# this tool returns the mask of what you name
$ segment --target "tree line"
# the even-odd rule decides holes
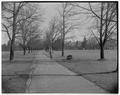
[[[41,18],[42,14],[40,9],[36,4],[21,2],[2,2],[2,31],[7,33],[10,43],[10,61],[14,59],[14,46],[15,42],[18,42],[19,44],[22,48],[24,52],[24,56],[26,52],[27,47],[29,50],[30,51],[31,50],[30,43],[32,43],[32,40],[35,39],[40,36],[39,33],[40,29],[39,31],[39,23],[41,22]]]
[[[71,32],[73,34],[75,29],[76,30],[80,31],[80,23],[78,23],[79,19],[80,21],[81,19],[80,15],[86,15],[95,22],[88,28],[89,34],[96,39],[98,47],[100,50],[100,59],[104,59],[104,51],[106,43],[110,40],[113,39],[118,32],[118,2],[98,2],[94,3],[90,2],[85,3],[85,5],[78,2],[65,2],[59,3],[59,5],[57,9],[58,14],[52,17],[48,24],[48,28],[47,26],[46,29],[42,30],[40,29],[43,21],[43,14],[41,10],[40,6],[35,3],[17,2],[2,2],[2,31],[7,33],[10,43],[10,60],[14,60],[14,43],[17,41],[22,48],[25,54],[27,50],[31,51],[32,43],[34,43],[34,40],[39,39],[42,34],[41,33],[45,34],[44,41],[44,48],[49,51],[51,57],[52,59],[52,51],[55,47],[55,42],[57,45],[57,41],[60,41],[61,55],[62,56],[64,56],[65,43],[67,39],[71,39],[75,37],[73,36],[67,37],[67,34]],[[82,43],[82,47],[85,47],[86,43],[85,38]],[[117,36],[115,39],[116,40]]]
[[[51,55],[52,47],[53,47],[52,44],[55,40],[56,39],[61,39],[61,56],[64,56],[65,40],[67,39],[66,35],[70,32],[74,33],[74,29],[79,29],[79,23],[73,19],[80,20],[82,19],[80,17],[79,19],[79,15],[83,15],[81,14],[87,15],[92,19],[94,20],[93,25],[92,25],[88,28],[89,32],[91,35],[91,37],[93,37],[96,39],[98,48],[100,49],[100,58],[101,60],[104,59],[104,50],[106,47],[108,41],[111,41],[111,39],[117,40],[117,36],[116,36],[118,32],[118,13],[117,9],[118,7],[118,3],[116,2],[106,2],[92,3],[90,2],[85,4],[85,6],[80,3],[74,3],[64,2],[66,3],[62,3],[58,11],[59,12],[59,16],[55,16],[49,23],[49,27],[47,32],[46,35],[46,39],[47,39],[49,43],[48,47],[50,47],[50,56],[53,56]],[[86,41],[85,41],[81,44],[83,44],[83,47],[85,47]],[[77,23],[72,23],[75,21]],[[72,38],[72,37],[73,36],[69,37]],[[78,17],[76,17],[77,15]],[[56,19],[57,17],[57,21]]]

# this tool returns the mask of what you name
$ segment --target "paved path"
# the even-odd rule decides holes
[[[38,54],[36,56],[36,64],[33,65],[33,66],[35,69],[32,73],[33,76],[29,79],[28,83],[28,87],[26,91],[28,93],[41,93],[45,92],[46,94],[46,92],[51,93],[106,93],[106,91],[104,90],[92,83],[80,76],[74,76],[77,74],[70,71],[66,68],[53,61],[52,61],[47,57],[42,53],[44,52],[38,52]]]

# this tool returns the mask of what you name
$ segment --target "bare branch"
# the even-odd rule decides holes
[[[11,38],[9,32],[9,31],[6,25],[2,23],[2,24],[5,28],[9,39],[11,42]]]
[[[89,2],[89,6],[91,11],[94,15],[100,19],[102,18],[100,17],[93,11],[93,10],[90,3]],[[113,22],[117,22],[117,21],[110,19],[106,19],[109,21]],[[103,18],[101,19],[103,20],[107,20]]]
[[[100,46],[100,43],[99,38],[95,35],[93,31],[91,29],[91,32],[97,41]]]

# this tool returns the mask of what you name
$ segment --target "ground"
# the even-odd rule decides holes
[[[10,62],[9,61],[9,52],[2,52],[2,90],[3,94],[5,92],[9,93],[10,92],[18,93],[22,92],[21,93],[25,92],[26,86],[26,82],[29,77],[29,75],[28,75],[31,70],[31,65],[33,62],[34,57],[34,53],[30,54],[25,54],[27,55],[23,56],[23,52],[22,51],[20,52],[21,51],[17,51],[16,50],[15,55],[14,61]],[[25,75],[21,75],[21,73],[27,74]]]
[[[65,52],[65,56],[63,57],[59,57],[61,56],[61,52],[59,51],[54,51],[53,55],[54,60],[56,60],[56,61],[70,70],[77,73],[82,76],[88,80],[105,89],[110,92],[116,92],[117,88],[116,90],[118,83],[118,73],[113,71],[117,70],[116,69],[117,63],[117,51],[115,50],[105,50],[105,60],[101,61],[99,59],[99,50],[66,50]],[[68,61],[67,59],[66,61],[66,56],[69,55],[70,53],[73,57],[73,59]]]
[[[54,60],[61,65],[74,72],[93,83],[106,90],[110,92],[116,92],[113,89],[114,86],[115,88],[118,83],[117,82],[118,76],[117,72],[112,72],[116,69],[117,61],[117,51],[110,50],[106,50],[105,53],[105,60],[101,61],[97,60],[99,59],[99,50],[65,50],[65,56],[63,57],[61,57],[61,52],[59,51],[54,51],[52,60]],[[26,83],[30,76],[29,75],[29,74],[32,70],[31,66],[35,63],[34,60],[34,59],[36,52],[34,52],[31,54],[25,54],[27,55],[23,56],[22,52],[17,52],[19,51],[15,52],[15,59],[11,64],[9,61],[9,53],[7,52],[3,52],[2,55],[2,88],[3,92],[21,92],[21,93],[25,92],[26,88]],[[73,57],[73,59],[69,61],[66,60],[66,56],[69,55],[70,53]],[[46,60],[41,58],[39,64],[44,64],[42,63]],[[45,55],[49,57],[48,53],[44,52]],[[40,58],[36,59],[39,60],[39,59]],[[47,81],[48,83],[48,80]]]

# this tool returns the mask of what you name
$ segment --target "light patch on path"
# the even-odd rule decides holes
[[[35,62],[38,62],[34,64],[36,64],[35,69],[32,74],[33,75],[31,78],[31,84],[30,82],[29,86],[26,91],[28,93],[40,93],[44,92],[55,93],[106,93],[106,91],[97,86],[89,81],[80,76],[74,76],[77,74],[73,72],[68,70],[68,69],[57,63],[53,61],[47,57],[41,52],[38,52],[36,56]],[[70,75],[68,76],[59,76],[61,74],[66,75]],[[52,76],[55,74],[57,76]],[[40,75],[38,76],[34,76],[35,75]],[[44,59],[44,61],[40,61],[42,60]]]
[[[45,64],[37,65],[37,67],[35,71],[34,70],[33,75],[47,74],[57,74],[70,75],[76,75],[76,74],[70,71],[66,68],[56,63],[48,63],[50,64]]]
[[[79,76],[35,76],[32,78],[32,82],[28,92],[31,93],[44,93],[42,92],[51,93],[106,93],[106,91],[95,85],[87,80],[86,80],[83,78]]]

